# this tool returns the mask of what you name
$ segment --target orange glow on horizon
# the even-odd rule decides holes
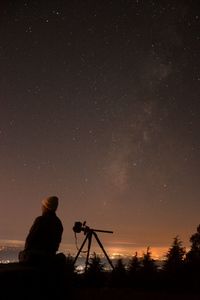
[[[144,253],[148,252],[147,251],[147,247],[145,246],[138,246],[128,242],[114,242],[113,245],[105,243],[103,246],[105,250],[111,259],[118,258],[129,258],[135,255],[136,251],[138,255],[138,257],[142,257]],[[171,246],[153,246],[149,248],[149,250],[152,258],[156,260],[156,259],[163,260],[168,251],[170,247]],[[61,243],[60,249],[59,250],[67,255],[69,255],[68,254],[73,256],[77,254],[78,248],[77,250],[74,243],[69,244],[67,243]],[[23,241],[13,240],[0,240],[0,244],[1,248],[8,247],[17,247],[21,248],[25,245]],[[95,252],[97,255],[104,256],[104,254],[101,248],[97,244],[93,244],[95,245],[92,245],[90,251],[90,255],[91,255]],[[83,250],[83,251],[87,250],[87,245],[86,245]],[[186,252],[189,251],[189,248],[186,248]],[[85,254],[81,255],[79,256],[85,256]]]
[[[129,247],[125,246],[123,247],[108,247],[108,251],[111,256],[111,258],[122,257],[127,257],[134,256],[137,251],[138,257],[141,257],[147,251],[147,247]],[[160,246],[156,247],[150,247],[150,249],[149,250],[153,259],[164,259],[165,256],[169,248],[170,247],[163,247]]]

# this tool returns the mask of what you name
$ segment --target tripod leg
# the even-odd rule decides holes
[[[77,259],[85,244],[88,238],[89,234],[90,233],[88,233],[85,238],[76,256],[74,260],[74,264],[75,264]]]
[[[90,251],[92,239],[92,232],[89,232],[88,235],[88,248],[86,260],[85,269],[87,270],[88,263]]]
[[[96,233],[97,232],[93,232],[94,235],[99,245],[106,257],[111,267],[114,269],[114,267],[111,260],[110,259],[107,254],[103,246]]]

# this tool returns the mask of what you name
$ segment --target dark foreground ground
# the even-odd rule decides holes
[[[143,287],[138,290],[131,288],[114,286],[116,287],[92,287],[81,285],[74,285],[67,277],[63,283],[57,274],[53,273],[49,270],[44,271],[28,267],[21,267],[17,264],[12,264],[6,265],[0,264],[0,299],[5,300],[15,299],[38,300],[42,299],[43,300],[47,299],[66,300],[70,299],[75,300],[109,300],[113,299],[128,300],[132,299],[137,300],[200,300],[200,293],[176,291],[160,291],[158,285],[158,290],[143,290]]]
[[[171,292],[141,291],[136,291],[130,288],[77,288],[69,291],[69,290],[52,294],[42,292],[42,293],[31,290],[25,292],[18,290],[11,290],[5,292],[4,287],[1,287],[1,291],[2,299],[6,300],[15,299],[24,299],[29,300],[36,299],[34,300],[44,299],[69,300],[67,299],[78,300],[128,300],[132,299],[137,300],[200,300],[200,295],[196,294]]]
[[[200,300],[200,295],[187,293],[186,294],[179,292],[180,293],[174,292],[175,293],[170,292],[142,291],[136,291],[130,288],[113,288],[97,289],[89,288],[87,289],[79,289],[75,290],[73,295],[72,295],[71,299],[75,299],[100,300],[100,299],[105,300],[109,300],[113,299],[118,300],[128,300],[132,299],[139,300],[187,300]],[[62,298],[65,299],[67,298]]]

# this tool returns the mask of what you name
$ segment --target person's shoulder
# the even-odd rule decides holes
[[[34,223],[36,223],[40,222],[44,219],[42,215],[41,215],[37,217],[36,217],[34,221]]]

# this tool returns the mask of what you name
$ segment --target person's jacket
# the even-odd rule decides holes
[[[25,250],[28,251],[34,251],[51,255],[57,254],[56,253],[58,249],[62,238],[63,228],[62,224],[60,220],[56,215],[55,212],[49,211],[44,213],[40,216],[36,218],[30,230],[25,242]]]

